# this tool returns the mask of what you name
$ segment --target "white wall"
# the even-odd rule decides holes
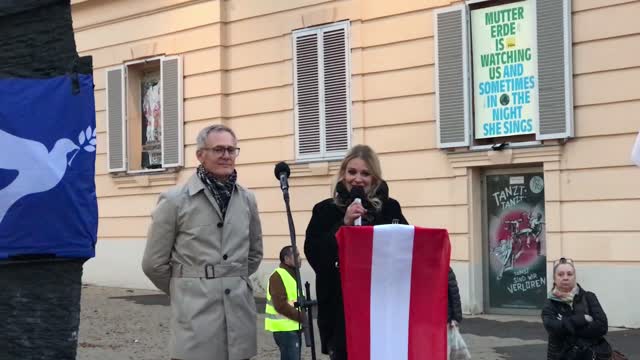
[[[92,284],[102,286],[144,289],[156,289],[153,285],[146,277],[142,271],[141,262],[146,242],[139,240],[110,239],[108,240],[98,240],[96,247],[96,256],[85,263],[83,277],[83,283]]]
[[[469,262],[454,262],[452,261],[450,265],[456,276],[458,284],[461,300],[462,306],[462,310],[464,314],[475,314],[480,312],[474,308],[476,308],[470,298],[470,294],[472,290],[470,286],[469,287],[470,281]]]
[[[610,264],[588,264],[576,263],[576,271],[578,283],[586,290],[594,292],[608,317],[609,326],[620,327],[640,328],[640,307],[638,307],[637,302],[640,297],[640,286],[638,286],[638,279],[640,279],[640,267],[636,265]],[[553,283],[552,270],[548,270],[549,285]]]

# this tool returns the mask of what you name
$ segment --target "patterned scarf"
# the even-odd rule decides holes
[[[577,285],[568,293],[561,292],[558,288],[554,286],[552,290],[548,294],[548,299],[557,301],[565,303],[572,307],[573,307],[573,301],[575,297],[579,292],[579,288]]]
[[[217,179],[200,164],[197,169],[197,175],[206,187],[210,190],[220,209],[224,218],[232,194],[237,180],[237,173],[235,169],[226,181],[221,181]]]
[[[346,208],[351,204],[353,200],[350,193],[342,182],[336,183],[334,201],[342,211],[346,211]],[[362,224],[371,225],[376,223],[376,216],[380,215],[381,210],[375,207],[370,198],[361,199],[363,207],[368,211],[362,218]],[[375,198],[381,203],[388,199],[388,187],[385,182],[382,182],[375,194]]]

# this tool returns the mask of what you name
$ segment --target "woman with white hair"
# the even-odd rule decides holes
[[[593,292],[586,291],[576,282],[576,273],[573,261],[563,257],[554,263],[553,269],[554,277],[553,287],[549,294],[542,312],[542,317],[545,328],[549,334],[547,360],[611,360],[612,352],[611,347],[604,337],[608,330],[608,324],[607,317],[596,296]]]

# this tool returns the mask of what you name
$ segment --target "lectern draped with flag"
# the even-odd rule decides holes
[[[447,358],[447,284],[450,254],[450,244],[447,231],[443,229],[429,229],[406,225],[388,225],[357,227],[342,227],[337,234],[339,250],[339,261],[345,314],[348,355],[350,360],[381,360],[385,359],[408,360],[426,359],[443,360]]]

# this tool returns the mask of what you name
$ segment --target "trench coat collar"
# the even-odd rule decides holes
[[[210,192],[202,182],[195,172],[190,178],[187,183],[188,191],[189,196],[193,197],[197,194],[202,191],[205,195],[215,210],[221,220],[223,216],[219,206]],[[238,186],[236,184],[234,191],[237,191]],[[232,196],[233,199],[233,193]]]
[[[199,192],[205,190],[205,186],[199,178],[195,172],[189,179],[187,184],[189,196],[193,196]]]

